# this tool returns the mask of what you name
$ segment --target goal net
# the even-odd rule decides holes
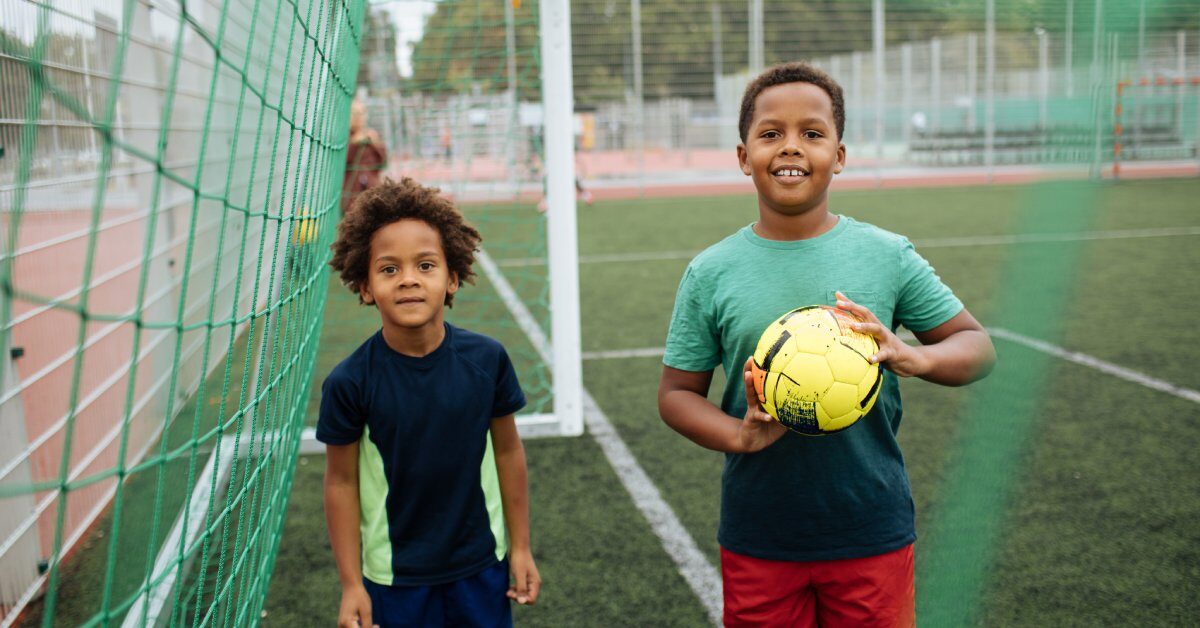
[[[350,102],[355,84],[363,7],[360,2],[262,0],[255,2],[140,2],[113,0],[46,3],[0,0],[0,315],[4,386],[0,415],[0,623],[156,625],[162,623],[242,625],[256,620],[266,593],[305,417],[328,281],[327,251],[338,217]]]
[[[484,237],[477,261],[477,284],[460,291],[447,315],[449,322],[498,338],[509,351],[529,404],[516,416],[524,436],[579,434],[582,430],[577,279],[575,253],[573,152],[574,126],[571,115],[569,23],[565,2],[498,2],[397,0],[373,3],[365,20],[359,88],[368,106],[368,125],[378,133],[391,156],[387,176],[408,176],[450,195]],[[560,16],[554,28],[542,27],[547,10]],[[543,53],[548,46],[558,51],[547,58]]]
[[[352,98],[362,96],[392,156],[384,174],[414,177],[453,196],[484,236],[478,285],[459,292],[450,321],[500,339],[510,351],[531,404],[517,420],[524,434],[580,434],[582,425],[570,116],[569,32],[537,32],[546,12],[564,21],[566,2],[509,3],[270,0],[177,3],[122,0],[49,3],[0,0],[0,315],[4,386],[0,404],[0,623],[157,625],[167,623],[241,625],[256,621],[266,595],[303,430],[315,421],[312,385],[327,298],[345,291],[329,278],[327,259],[340,215]],[[543,66],[544,49],[568,51]],[[554,86],[552,105],[542,106],[547,85]]]

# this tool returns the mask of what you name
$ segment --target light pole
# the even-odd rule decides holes
[[[749,0],[749,68],[751,75],[756,75],[763,70],[765,63],[763,25],[763,0]]]
[[[1039,130],[1044,132],[1047,127],[1047,105],[1049,85],[1047,31],[1039,25],[1034,31],[1038,41],[1039,75]]]

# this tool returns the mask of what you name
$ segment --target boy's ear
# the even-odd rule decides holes
[[[844,144],[839,142],[836,161],[833,168],[833,173],[838,174],[841,172],[845,164],[846,156],[846,149]]]
[[[364,281],[359,287],[359,295],[365,305],[375,305],[375,301],[369,287],[369,283]]]
[[[750,176],[752,172],[748,160],[748,153],[744,144],[739,142],[736,149],[739,165],[744,175]]]
[[[449,282],[447,289],[447,294],[452,295],[456,293],[460,285],[458,274],[452,271],[448,274],[450,275]]]

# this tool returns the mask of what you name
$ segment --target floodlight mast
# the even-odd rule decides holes
[[[562,435],[578,435],[583,433],[583,401],[582,386],[576,216],[575,211],[575,176],[572,67],[569,0],[543,0],[540,4],[540,14],[544,140],[544,161],[547,179],[547,222],[550,293],[552,356],[551,364],[554,381],[554,412]]]

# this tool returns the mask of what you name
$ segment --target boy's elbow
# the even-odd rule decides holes
[[[347,476],[343,474],[332,473],[327,471],[324,478],[324,491],[327,496],[332,495],[339,495],[353,491],[357,495],[357,478],[353,476]]]
[[[672,422],[673,412],[671,394],[673,391],[664,385],[660,385],[658,392],[657,399],[658,410],[660,418],[667,425],[673,427],[673,420]]]
[[[326,445],[326,467],[324,477],[325,490],[350,489],[358,490],[358,443],[348,445]]]
[[[964,384],[975,382],[987,377],[994,369],[998,359],[994,344],[989,334],[984,330],[976,364],[971,376]]]
[[[987,343],[987,353],[979,373],[978,379],[981,379],[989,375],[997,365],[998,357],[993,344],[989,336]]]

